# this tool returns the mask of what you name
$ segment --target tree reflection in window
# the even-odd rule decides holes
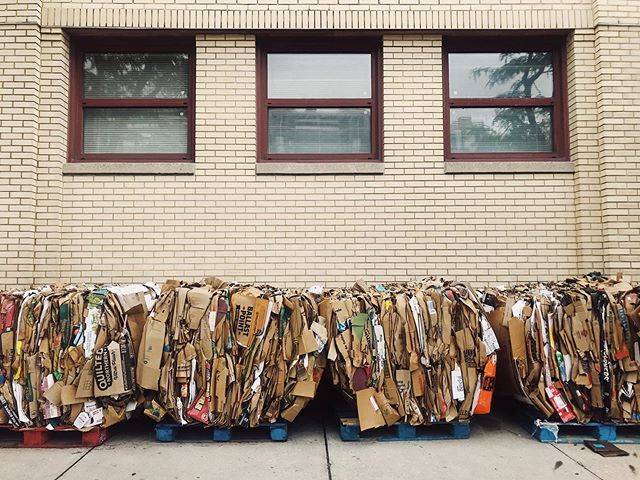
[[[552,131],[551,109],[546,107],[520,107],[480,108],[451,108],[451,151],[460,153],[489,152],[552,152],[551,130]],[[532,115],[534,124],[529,123]]]
[[[450,56],[451,85],[450,94],[454,98],[519,99],[532,99],[532,106],[501,104],[481,106],[474,108],[451,108],[451,151],[456,152],[552,152],[552,116],[550,108],[535,107],[535,100],[553,97],[553,65],[551,52],[513,52],[509,53],[457,53]]]
[[[542,97],[542,92],[535,88],[537,80],[544,75],[552,72],[551,54],[547,52],[529,52],[527,53],[504,53],[499,55],[503,65],[496,68],[477,68],[473,69],[473,75],[477,77],[483,73],[487,75],[487,86],[505,85],[511,82],[509,91],[498,98],[527,98]],[[500,141],[510,144],[519,143],[526,139],[524,143],[543,146],[549,144],[551,132],[551,115],[536,115],[535,108],[504,108],[499,110],[494,120]]]
[[[84,60],[84,98],[186,98],[188,93],[188,54],[184,53],[161,54],[149,53],[124,54],[112,53],[86,54]]]

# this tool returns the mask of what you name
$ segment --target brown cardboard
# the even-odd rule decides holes
[[[149,317],[144,327],[142,340],[140,346],[140,353],[138,356],[136,374],[138,384],[143,388],[151,390],[158,390],[158,382],[160,378],[160,365],[164,346],[165,328],[165,324]]]
[[[2,355],[4,368],[8,369],[13,359],[14,351],[14,332],[11,331],[0,334],[0,354]]]
[[[406,392],[411,389],[412,383],[411,372],[408,370],[402,370],[398,369],[400,370],[396,370],[396,384],[400,393]]]
[[[297,396],[312,398],[315,396],[316,387],[316,383],[310,380],[300,381],[296,383],[291,393],[292,395]]]
[[[80,413],[84,411],[84,403],[82,402],[78,402],[80,403],[75,403],[71,404],[69,417],[72,423],[75,422],[76,419]]]
[[[116,407],[109,405],[103,410],[104,418],[102,427],[107,428],[122,421],[126,419],[126,408],[122,407]]]
[[[56,381],[53,386],[43,393],[43,397],[47,399],[52,405],[59,406],[63,404],[62,397],[62,391],[65,384],[61,381]]]
[[[119,293],[117,296],[119,302],[122,308],[122,310],[125,314],[137,312],[141,312],[145,316],[147,313],[147,305],[145,297],[145,292],[141,290],[139,291],[122,294]]]
[[[64,385],[61,389],[61,404],[66,406],[67,405],[73,405],[79,403],[83,403],[83,399],[78,399],[76,395],[77,387],[72,384],[68,385]]]
[[[147,313],[140,306],[139,308],[129,312],[127,315],[127,325],[131,338],[136,358],[138,358],[140,345],[147,317]]]
[[[425,379],[424,375],[421,370],[415,370],[411,372],[411,382],[414,394],[418,398],[425,394]]]
[[[244,347],[248,347],[251,327],[255,317],[255,312],[256,298],[250,296],[239,294],[234,294],[231,299],[231,307],[235,336],[237,343]]]
[[[510,345],[511,343],[511,352],[514,359],[526,359],[525,333],[524,322],[518,318],[512,317],[508,322]]]
[[[93,364],[93,360],[88,360],[84,365],[79,375],[77,386],[76,397],[79,398],[92,398],[94,395],[94,387]]]
[[[267,299],[261,298],[257,298],[255,304],[255,311],[250,328],[248,343],[248,345],[251,345],[256,337],[263,337],[265,333],[265,327],[267,324],[267,317],[270,313],[270,309],[269,307],[271,302]]]
[[[318,346],[317,342],[313,333],[310,329],[306,328],[302,332],[301,342],[300,347],[299,354],[305,354],[315,352],[318,350]]]
[[[152,400],[145,405],[144,414],[157,422],[159,422],[164,418],[166,414],[166,410],[157,402],[154,400]]]
[[[387,399],[383,392],[376,391],[375,395],[375,399],[378,405],[379,406],[385,422],[388,427],[396,423],[401,417],[397,410],[390,404],[389,399]]]
[[[376,400],[376,391],[370,387],[369,388],[356,392],[357,407],[360,429],[362,431],[386,425],[385,419],[379,406]]]
[[[302,409],[306,406],[310,399],[303,397],[296,397],[296,399],[292,405],[286,409],[282,411],[280,416],[285,420],[289,422],[293,422]]]
[[[40,370],[37,366],[37,355],[27,356],[27,369],[28,387],[31,393],[27,395],[29,403],[29,411],[31,418],[35,418],[37,414],[39,406],[40,386],[41,385],[40,376]]]
[[[94,360],[94,390],[96,397],[117,395],[127,393],[132,386],[126,384],[125,375],[125,368],[127,368],[123,360],[121,345],[114,341],[108,345],[103,347],[96,352]]]
[[[188,318],[189,328],[193,330],[198,329],[201,320],[205,314],[209,307],[210,301],[212,294],[208,288],[197,288],[188,291],[187,298],[189,305]]]

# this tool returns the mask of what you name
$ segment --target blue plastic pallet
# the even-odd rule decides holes
[[[284,442],[288,440],[288,424],[285,422],[269,423],[261,424],[254,428],[248,428],[236,427],[230,428],[212,427],[210,439],[216,442],[228,442],[236,439],[233,434],[241,431],[251,431],[251,433],[263,433],[268,431],[269,435],[268,439],[275,442]],[[173,442],[182,439],[187,436],[185,433],[204,432],[210,430],[203,425],[195,424],[191,424],[183,426],[175,423],[158,423],[155,428],[156,440],[160,442]],[[256,440],[261,438],[251,438],[251,440]]]
[[[362,432],[360,430],[360,425],[357,417],[339,415],[339,426],[340,436],[343,441],[357,441],[371,439],[382,441],[404,441],[427,440],[444,440],[465,439],[470,437],[470,424],[468,421],[458,422],[437,422],[427,425],[414,426],[404,423],[398,423],[388,427],[382,427]]]
[[[590,422],[582,424],[577,422],[557,422],[540,419],[536,411],[522,406],[515,408],[516,417],[521,426],[531,434],[531,436],[543,443],[581,443],[585,440],[592,440],[607,441],[611,443],[640,443],[640,424],[625,424]]]

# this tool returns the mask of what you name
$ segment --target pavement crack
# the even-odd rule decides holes
[[[84,453],[84,454],[68,467],[61,473],[57,476],[56,476],[54,480],[58,480],[60,479],[84,458],[96,447],[94,447],[96,446],[92,447]]]
[[[328,480],[332,480],[332,476],[330,456],[329,451],[326,425],[324,416],[323,414],[322,424],[325,449],[325,454],[326,464],[327,468]]]
[[[549,444],[559,452],[574,462],[600,480],[606,480],[591,470],[578,460],[577,460],[572,457],[567,453],[560,449],[556,444],[552,443]]]

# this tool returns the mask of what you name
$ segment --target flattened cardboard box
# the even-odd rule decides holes
[[[165,333],[165,324],[149,317],[144,327],[143,334],[139,349],[136,373],[138,384],[143,388],[154,390],[158,390],[158,382],[160,378],[161,370],[160,366],[163,352]]]
[[[122,344],[113,341],[108,345],[101,348],[96,352],[94,360],[94,390],[96,397],[117,395],[128,393],[133,386],[130,377],[126,372],[132,368],[131,359],[128,345],[124,343]]]

